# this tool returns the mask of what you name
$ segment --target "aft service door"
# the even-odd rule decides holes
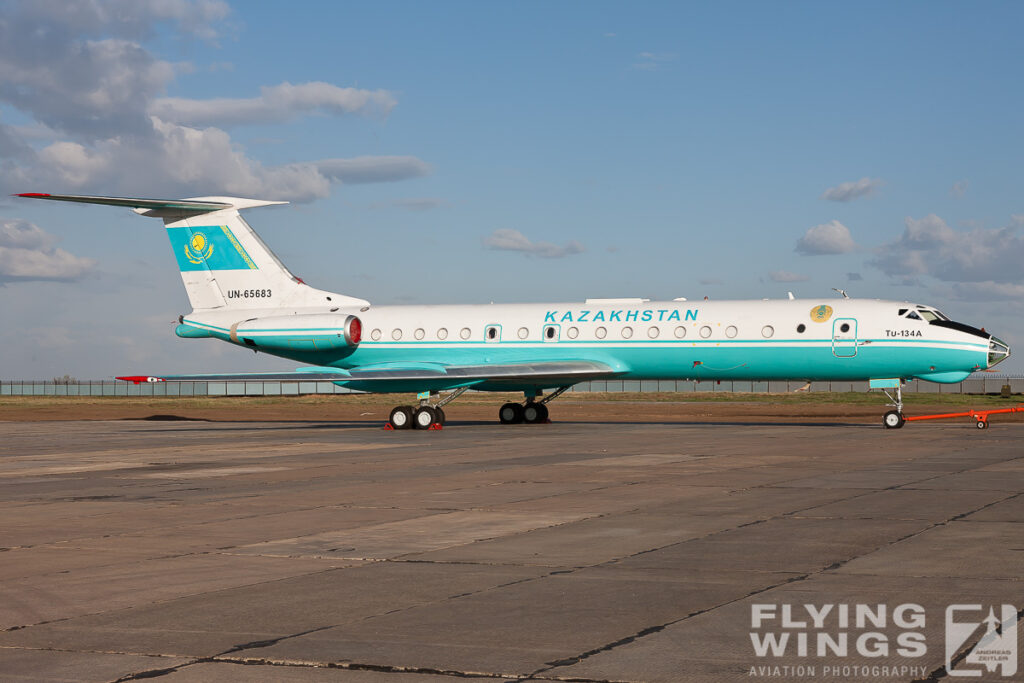
[[[834,355],[838,357],[853,357],[857,355],[857,321],[852,318],[839,318],[834,321],[832,346]]]

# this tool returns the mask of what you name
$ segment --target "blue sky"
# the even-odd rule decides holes
[[[774,297],[829,298],[842,286],[855,296],[919,300],[1024,346],[1024,131],[1021,123],[1024,52],[1018,34],[1024,9],[1016,3],[397,3],[227,3],[211,0],[155,2],[0,3],[0,191],[178,196],[233,194],[294,201],[289,207],[249,211],[246,217],[291,269],[308,282],[381,304],[576,300],[589,296],[753,298]],[[171,322],[188,306],[160,222],[105,207],[73,207],[0,199],[0,378],[32,378],[291,367],[216,343],[177,340]]]

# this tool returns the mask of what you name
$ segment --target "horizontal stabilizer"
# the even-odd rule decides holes
[[[42,193],[21,193],[12,196],[27,198],[69,202],[118,206],[148,211],[155,210],[189,211],[203,213],[228,209],[240,209],[271,205],[286,204],[288,202],[259,200],[230,197],[202,197],[176,200],[170,199],[157,199],[70,195],[61,195]]]

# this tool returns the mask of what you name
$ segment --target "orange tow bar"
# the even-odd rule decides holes
[[[1024,412],[1024,404],[1020,404],[1010,408],[987,410],[972,410],[965,412],[912,416],[905,416],[904,420],[908,422],[913,421],[954,418],[964,417],[975,418],[977,429],[986,429],[988,426],[988,419],[990,415],[1011,413]]]

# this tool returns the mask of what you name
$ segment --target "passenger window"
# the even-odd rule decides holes
[[[621,331],[622,337],[627,340],[633,336],[633,330],[630,326],[625,326]]]
[[[440,340],[444,340],[448,337],[448,332],[446,328],[439,328],[437,332],[437,338]]]
[[[466,327],[461,329],[460,333],[460,337],[464,340],[468,340],[471,336],[471,332],[470,328]]]
[[[543,336],[545,342],[553,342],[558,340],[558,327],[554,325],[549,325],[544,328]]]
[[[577,339],[579,332],[578,328],[574,327],[567,328],[567,336],[571,339]]]
[[[499,328],[496,326],[487,326],[485,333],[486,340],[489,342],[495,342],[499,341]]]

